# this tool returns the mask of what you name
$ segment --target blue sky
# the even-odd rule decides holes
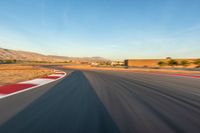
[[[99,56],[116,60],[120,60],[130,58],[164,58],[168,56],[176,58],[183,58],[200,57],[200,0],[0,0],[0,47],[5,48],[30,51],[53,55],[59,55],[80,57]]]

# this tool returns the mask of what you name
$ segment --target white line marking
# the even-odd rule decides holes
[[[39,78],[37,79],[30,80],[28,81],[21,82],[18,84],[29,84],[42,85],[49,83],[55,80],[51,79],[45,79]]]
[[[62,76],[64,74],[50,74],[52,75],[47,75],[50,76]]]
[[[4,97],[5,95],[0,94],[0,99]]]

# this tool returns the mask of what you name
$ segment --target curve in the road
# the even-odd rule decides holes
[[[75,133],[150,133],[160,132],[165,133],[200,133],[200,86],[198,78],[176,77],[164,75],[160,75],[130,72],[96,71],[75,71],[68,77],[60,81],[53,85],[51,84],[10,97],[0,100],[0,132],[5,133],[36,133],[34,132],[41,133],[62,133],[64,132]]]

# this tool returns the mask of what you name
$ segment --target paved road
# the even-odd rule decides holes
[[[198,133],[200,132],[200,79],[184,77],[176,77],[164,75],[130,72],[132,73],[124,72],[94,71],[74,71],[71,75],[60,81],[46,85],[37,89],[32,90],[0,100],[0,132],[3,133],[84,133],[152,133],[158,132],[167,133],[179,132]]]

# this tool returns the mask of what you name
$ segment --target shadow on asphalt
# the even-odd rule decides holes
[[[23,110],[17,114],[9,120],[0,126],[0,132],[3,133],[61,133],[65,132],[72,133],[120,133],[119,129],[116,125],[100,100],[96,94],[86,78],[83,73],[79,71],[74,72],[39,98],[33,102]]]

